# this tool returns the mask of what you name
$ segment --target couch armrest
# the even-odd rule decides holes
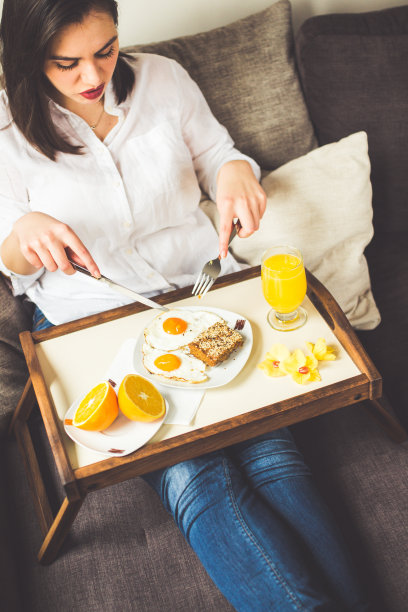
[[[10,291],[6,277],[0,273],[0,302],[1,306],[0,315],[0,395],[1,399],[0,408],[0,439],[6,434],[11,415],[18,401],[28,376],[27,370],[19,339],[19,333],[24,330],[31,329],[32,319],[32,305],[19,298],[14,297]]]

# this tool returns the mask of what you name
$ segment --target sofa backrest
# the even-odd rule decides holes
[[[360,130],[367,131],[373,191],[374,224],[376,235],[383,232],[408,231],[408,73],[407,69],[408,53],[408,5],[390,9],[359,14],[323,15],[310,18],[300,28],[296,41],[297,60],[307,106],[320,144],[330,143]]]
[[[304,101],[295,64],[290,1],[280,0],[267,9],[239,20],[227,26],[217,28],[210,31],[147,45],[136,45],[125,49],[131,52],[148,52],[166,56],[176,60],[186,69],[199,86],[217,119],[228,129],[238,148],[255,159],[265,169],[274,169],[286,162],[310,151],[316,144],[313,130]]]

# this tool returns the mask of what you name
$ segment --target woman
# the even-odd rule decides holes
[[[12,276],[16,293],[25,292],[54,325],[129,302],[90,279],[65,276],[73,274],[65,249],[97,276],[101,265],[105,274],[141,293],[154,293],[193,283],[203,264],[218,251],[218,240],[209,220],[198,207],[200,192],[197,176],[203,188],[217,200],[221,218],[220,249],[224,256],[233,217],[239,217],[243,226],[242,236],[254,232],[265,207],[265,196],[253,172],[259,173],[256,164],[235,150],[228,134],[214,119],[196,86],[176,62],[150,55],[140,56],[133,66],[119,52],[116,28],[110,12],[97,12],[89,22],[81,22],[80,16],[87,3],[18,1],[4,4],[2,25],[3,65],[8,102],[3,93],[0,127],[6,128],[2,142],[6,187],[0,238],[2,261]],[[223,263],[224,273],[240,269],[232,257],[228,255]],[[41,16],[49,11],[49,24],[45,30]],[[29,19],[25,19],[28,4],[34,7]],[[68,16],[74,23],[64,27]],[[139,87],[133,88],[136,73]]]
[[[16,294],[26,294],[36,305],[34,328],[38,329],[124,304],[126,300],[82,275],[75,274],[66,253],[99,277],[100,272],[146,295],[193,283],[204,261],[212,257],[219,247],[225,273],[240,268],[226,250],[233,217],[238,217],[242,223],[241,238],[256,230],[265,208],[265,196],[259,184],[259,166],[235,149],[227,131],[214,119],[197,87],[177,63],[159,56],[140,54],[133,58],[119,52],[117,33],[117,8],[115,0],[5,0],[1,25],[2,57],[5,85],[0,101],[0,239],[1,269],[10,276]],[[237,610],[367,610],[352,572],[339,534],[315,489],[310,474],[286,429],[146,475],[145,479],[154,487],[212,578]],[[220,240],[199,207],[200,186],[216,200],[221,220]]]

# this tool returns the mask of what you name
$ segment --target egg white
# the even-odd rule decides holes
[[[165,351],[153,348],[145,342],[142,348],[143,357],[142,360],[145,367],[150,373],[168,379],[196,384],[207,380],[207,376],[205,373],[206,365],[201,361],[191,355],[187,354],[181,350]],[[155,360],[166,352],[170,352],[178,357],[181,361],[181,365],[176,370],[166,371],[162,370],[154,364]]]
[[[168,351],[172,351],[185,346],[191,342],[201,333],[216,322],[224,320],[220,316],[214,313],[206,311],[193,311],[173,309],[169,311],[162,313],[150,322],[144,330],[145,342],[153,348]],[[172,335],[163,330],[163,324],[166,319],[175,317],[181,319],[187,322],[187,327],[186,331],[180,334]]]

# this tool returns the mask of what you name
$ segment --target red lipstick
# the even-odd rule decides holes
[[[86,91],[80,93],[80,95],[87,99],[93,100],[96,99],[102,95],[104,88],[104,84],[101,85],[95,89],[86,90]]]

